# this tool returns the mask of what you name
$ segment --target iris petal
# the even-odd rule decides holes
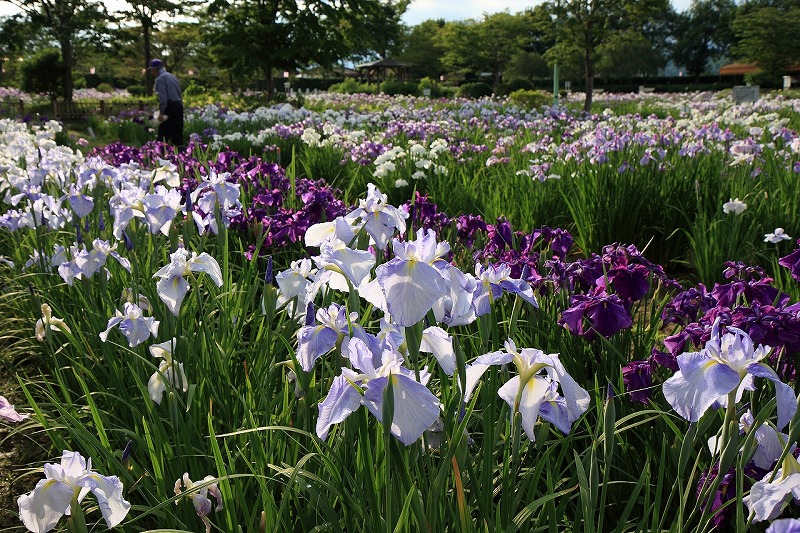
[[[708,357],[702,352],[683,353],[678,359],[681,370],[677,372],[664,383],[663,390],[666,399],[679,415],[692,422],[698,421],[709,407],[720,397],[726,395],[738,387],[740,380],[739,374],[734,370]]]
[[[319,404],[319,415],[316,426],[316,434],[323,440],[327,438],[331,426],[341,422],[345,419],[360,406],[361,400],[361,395],[357,389],[348,381],[344,375],[338,375],[334,380],[330,390],[324,401]]]
[[[445,289],[445,284],[440,273],[434,268],[426,263],[414,261],[393,260],[381,266],[377,275],[378,279],[386,297],[388,310],[397,324],[404,327],[411,326],[422,320],[436,301],[444,295]]]
[[[381,378],[370,380],[367,385],[367,389],[364,396],[364,403],[370,411],[378,420],[382,422],[382,406],[383,392],[387,385],[388,379],[392,379],[392,388],[394,400],[394,410],[390,432],[407,446],[418,440],[422,435],[438,418],[440,411],[438,400],[425,386],[404,375],[398,374],[393,374],[386,378]]]
[[[19,496],[18,501],[20,517],[27,528],[34,533],[49,531],[55,527],[59,520],[69,508],[73,493],[73,489],[67,485],[54,479],[44,479],[39,481],[31,493]]]

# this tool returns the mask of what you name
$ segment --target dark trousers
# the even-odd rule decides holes
[[[165,114],[168,118],[159,124],[157,132],[157,140],[171,143],[177,146],[183,146],[183,129],[184,125],[183,106],[181,101],[169,101],[166,106]]]

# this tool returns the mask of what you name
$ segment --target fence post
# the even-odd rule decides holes
[[[18,108],[20,116],[24,116],[24,101],[23,99],[19,99],[18,104]]]
[[[106,101],[104,100],[100,100],[99,110],[102,117],[107,117]]]

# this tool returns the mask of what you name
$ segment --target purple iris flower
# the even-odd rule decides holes
[[[349,324],[355,322],[358,318],[358,314],[354,312],[348,315],[345,307],[334,303],[327,308],[318,310],[316,314],[317,324],[312,324],[301,327],[297,332],[298,346],[296,355],[302,369],[308,373],[312,370],[317,359],[334,348],[343,341],[349,330]]]
[[[800,282],[800,247],[788,255],[779,259],[779,265],[784,267],[790,270],[791,276],[794,280]],[[798,239],[796,244],[800,246],[800,239]]]
[[[630,395],[630,400],[643,403],[648,404],[652,394],[652,379],[653,365],[652,361],[646,360],[638,360],[630,363],[622,368],[623,380],[626,390]]]
[[[632,319],[619,297],[614,294],[609,295],[603,289],[597,289],[586,295],[579,294],[570,297],[570,308],[562,312],[562,316],[559,320],[560,324],[564,326],[573,334],[582,336],[591,341],[596,333],[608,338],[623,329],[630,327],[632,323]]]
[[[445,295],[447,284],[440,269],[447,270],[448,264],[441,258],[450,251],[447,242],[437,243],[435,233],[429,229],[426,233],[419,229],[416,240],[404,242],[397,239],[392,239],[394,258],[376,268],[376,277],[385,297],[388,310],[396,324],[404,327],[416,324],[431,310],[435,302]]]
[[[713,515],[712,522],[716,528],[721,528],[729,522],[735,509],[734,505],[723,506],[730,500],[736,498],[737,491],[736,482],[736,470],[732,466],[723,476],[717,491],[710,502]],[[744,467],[744,492],[749,489],[755,479],[762,479],[769,471],[758,467],[751,462]],[[709,470],[703,471],[699,478],[697,488],[697,496],[699,497],[704,487],[711,484],[719,475],[719,463],[717,463]],[[702,502],[703,510],[709,502]]]

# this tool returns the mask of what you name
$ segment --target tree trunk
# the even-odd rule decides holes
[[[274,98],[275,92],[274,82],[272,76],[272,66],[266,66],[262,68],[266,78],[267,88],[267,97],[270,102]]]
[[[153,79],[149,67],[150,60],[152,59],[151,48],[151,35],[152,21],[146,17],[142,17],[140,20],[142,25],[143,35],[143,45],[145,61],[145,82],[146,96],[152,96],[153,92]]]
[[[60,40],[63,67],[62,80],[62,85],[63,95],[65,102],[72,102],[74,84],[73,83],[72,66],[73,68],[73,52],[71,39],[65,37]]]
[[[584,105],[584,111],[588,113],[591,112],[594,84],[594,68],[591,55],[587,50],[584,57],[585,67],[585,89],[586,93]]]

